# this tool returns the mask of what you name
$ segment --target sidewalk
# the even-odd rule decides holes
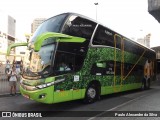
[[[3,95],[11,93],[10,92],[10,88],[9,83],[7,79],[0,79],[0,95]],[[17,92],[19,92],[19,80],[17,83]]]
[[[0,66],[0,96],[1,96],[5,95],[10,94],[10,88],[9,83],[7,79],[7,77],[5,73],[5,66],[7,65],[3,64],[4,65]],[[17,92],[19,92],[19,80],[17,83]]]

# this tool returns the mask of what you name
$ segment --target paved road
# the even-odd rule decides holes
[[[145,91],[141,92],[137,92],[129,94],[125,94],[120,97],[131,99],[121,104],[110,109],[105,109],[107,110],[93,117],[90,117],[88,120],[122,120],[156,120],[160,120],[160,117],[156,117],[157,115],[160,116],[160,82],[158,81],[156,81],[150,90]],[[116,113],[120,113],[121,116],[123,112],[125,114],[122,115],[126,116],[128,114],[126,113],[136,114],[140,113],[139,115],[144,117],[105,117],[111,112],[111,113],[113,112],[115,116]],[[148,113],[145,115],[151,116],[149,117],[145,117],[144,118],[145,113]],[[126,112],[123,111],[128,111]],[[152,117],[153,116],[155,117]]]
[[[108,115],[108,111],[114,111],[112,112],[119,111],[160,111],[160,82],[155,82],[153,87],[149,90],[143,91],[138,90],[122,93],[120,93],[112,95],[103,96],[101,100],[96,102],[97,103],[89,104],[83,104],[80,100],[69,102],[61,103],[50,105],[39,103],[29,100],[25,98],[20,95],[12,97],[8,97],[8,96],[0,98],[0,110],[3,111],[36,111],[34,112],[41,111],[53,111],[51,112],[47,112],[48,116],[64,116],[62,117],[54,117],[54,119],[55,120],[59,119],[60,120],[64,119],[67,120],[95,120],[99,119],[100,120],[104,120],[108,119],[115,120],[115,119],[119,120],[123,119],[127,120],[128,119],[139,120],[139,118],[133,117],[132,118],[124,117],[126,118],[120,117],[121,118],[115,117],[105,117]],[[68,113],[71,115],[81,116],[83,117],[75,117],[77,118],[71,117],[64,117],[69,114]],[[53,120],[53,118],[49,117],[44,117],[46,118],[33,118],[36,119],[47,119],[45,120],[51,119]],[[142,118],[141,116],[140,120],[141,119],[147,120],[145,119],[151,120],[152,118],[153,117]],[[72,112],[74,111],[87,111],[85,112]],[[154,119],[160,119],[160,118],[154,117]],[[66,111],[62,113],[61,111]],[[88,111],[92,111],[93,112],[88,112]],[[16,118],[11,118],[14,119],[18,119]],[[73,111],[71,112],[68,111]],[[99,111],[97,112],[94,111]],[[86,116],[89,115],[88,117]]]

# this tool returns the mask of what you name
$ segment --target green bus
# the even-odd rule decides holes
[[[127,38],[97,22],[91,19],[79,14],[73,13],[62,13],[64,14],[57,15],[44,21],[37,29],[28,43],[17,43],[10,46],[7,53],[9,55],[10,50],[15,47],[20,46],[27,46],[26,54],[23,62],[23,66],[22,75],[20,83],[20,91],[23,96],[36,101],[48,104],[74,100],[79,99],[83,99],[86,103],[91,103],[99,99],[101,95],[111,94],[114,93],[131,90],[140,88],[145,89],[149,89],[151,81],[155,79],[155,66],[154,62],[156,58],[156,55],[154,51],[142,45]]]

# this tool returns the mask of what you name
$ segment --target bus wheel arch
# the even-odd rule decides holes
[[[101,85],[99,81],[95,80],[91,81],[88,85],[85,93],[84,102],[87,103],[91,103],[95,102],[95,101],[100,99],[101,89]]]

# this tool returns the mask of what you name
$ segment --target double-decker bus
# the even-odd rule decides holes
[[[80,99],[84,99],[85,102],[90,103],[95,101],[100,98],[101,95],[104,95],[119,92],[140,88],[145,89],[149,89],[151,81],[155,78],[155,74],[154,67],[155,69],[154,61],[156,56],[154,51],[142,45],[127,38],[97,22],[86,17],[75,13],[64,13],[50,18],[42,23],[38,28],[28,43],[23,43],[15,44],[11,45],[8,49],[8,55],[11,48],[19,46],[27,46],[26,54],[23,63],[23,68],[22,75],[20,83],[20,91],[22,95],[30,99],[40,102],[49,104]]]

